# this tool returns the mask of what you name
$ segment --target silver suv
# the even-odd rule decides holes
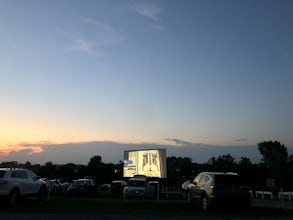
[[[238,174],[234,173],[216,172],[202,172],[195,177],[192,182],[187,185],[187,198],[189,202],[196,202],[200,204],[203,210],[207,210],[213,207],[219,207],[228,208],[237,206],[241,208],[249,208],[251,201],[250,195],[248,189]]]
[[[8,203],[11,205],[17,204],[16,203],[20,197],[35,196],[41,200],[43,199],[47,190],[47,186],[46,182],[40,179],[36,174],[29,170],[24,169],[4,168],[0,168],[0,197],[8,199]]]

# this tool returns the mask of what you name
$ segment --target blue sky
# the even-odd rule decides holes
[[[46,144],[83,143],[95,141],[111,141],[119,143],[138,143],[173,144],[170,140],[177,139],[191,143],[218,146],[257,145],[258,141],[277,140],[289,147],[293,147],[293,101],[293,1],[280,1],[242,0],[233,1],[163,0],[150,1],[114,0],[49,0],[0,0],[0,85],[0,98],[1,102],[0,117],[0,143],[2,159],[7,154],[30,148],[32,152],[41,153]]]

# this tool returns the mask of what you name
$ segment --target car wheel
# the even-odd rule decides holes
[[[206,196],[203,196],[201,201],[202,209],[205,211],[209,210],[210,207],[209,206],[208,200]]]
[[[10,192],[9,197],[9,203],[12,207],[13,206],[18,202],[19,196],[19,191],[16,189],[14,189]]]
[[[186,199],[187,197],[187,192],[185,191],[183,191],[182,194],[183,199]]]
[[[190,192],[188,192],[186,197],[187,197],[188,204],[189,202],[190,204],[193,203],[193,198],[192,200]]]
[[[46,193],[46,190],[44,186],[42,186],[39,191],[37,199],[41,201],[43,201],[45,197]]]

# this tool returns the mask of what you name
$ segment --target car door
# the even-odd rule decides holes
[[[26,171],[27,178],[27,182],[28,184],[27,189],[30,195],[31,194],[35,194],[39,192],[40,186],[40,181],[39,183],[37,175],[30,171]]]
[[[199,181],[202,176],[202,174],[198,174],[192,181],[192,182],[189,183],[187,187],[189,192],[188,191],[190,198],[190,199],[194,200],[198,200],[199,196],[200,196],[199,194],[198,185]]]
[[[201,176],[197,184],[196,193],[196,200],[201,201],[201,198],[202,196],[205,192],[205,185],[209,178],[206,174],[205,174],[201,175]]]
[[[28,180],[28,176],[26,174],[23,170],[16,170],[12,171],[10,178],[13,179],[13,180],[18,186],[20,190],[21,195],[24,195],[29,194]]]
[[[200,178],[198,186],[198,190],[201,196],[203,193],[205,194],[208,194],[207,189],[207,184],[210,180],[210,177],[208,175],[204,175]]]

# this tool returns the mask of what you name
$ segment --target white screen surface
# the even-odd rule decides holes
[[[167,177],[166,166],[166,150],[164,149],[151,149],[149,150],[141,150],[125,151],[124,154],[124,159],[123,176],[126,177],[132,177],[135,175],[144,175],[148,177],[152,177],[165,178]]]

